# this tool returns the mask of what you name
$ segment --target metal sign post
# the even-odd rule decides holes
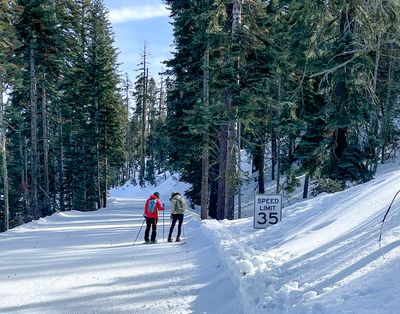
[[[254,211],[254,229],[262,229],[266,228],[270,225],[274,225],[282,220],[282,195],[278,194],[255,194]]]

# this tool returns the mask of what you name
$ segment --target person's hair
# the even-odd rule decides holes
[[[177,195],[182,195],[178,192],[172,192],[170,198],[171,201],[173,197]]]

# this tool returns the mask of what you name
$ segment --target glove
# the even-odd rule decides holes
[[[173,217],[173,214],[171,212],[170,219],[174,218]]]
[[[142,215],[144,216],[142,217],[147,218],[145,214]]]

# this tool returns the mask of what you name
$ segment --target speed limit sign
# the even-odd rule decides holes
[[[266,228],[270,225],[274,225],[281,221],[282,217],[282,196],[279,194],[255,194],[254,211],[254,229],[261,229]]]

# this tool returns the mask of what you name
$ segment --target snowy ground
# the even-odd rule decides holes
[[[95,212],[78,212],[74,211],[58,214],[20,227],[0,235],[0,313],[164,313],[243,313],[228,274],[217,256],[216,249],[202,233],[199,220],[188,216],[184,228],[187,243],[183,245],[164,243],[153,245],[143,245],[143,230],[135,246],[132,245],[143,221],[142,210],[144,200],[117,199],[106,209]],[[159,226],[158,240],[162,242],[162,220]],[[165,219],[165,228],[170,220]]]
[[[284,208],[282,222],[264,230],[254,230],[252,217],[233,221],[199,221],[195,213],[186,215],[184,231],[187,243],[183,245],[165,243],[131,246],[142,223],[142,209],[145,197],[158,190],[166,204],[171,191],[183,191],[188,187],[169,175],[156,188],[152,187],[142,190],[128,185],[111,191],[113,201],[107,209],[89,213],[75,212],[60,213],[0,234],[0,313],[250,313],[400,313],[400,286],[398,282],[400,270],[400,197],[395,201],[383,229],[382,251],[378,244],[380,222],[395,193],[400,189],[400,169],[398,161],[382,168],[374,180],[339,193],[322,195]],[[242,210],[249,215],[253,208],[248,201]],[[160,221],[158,239],[162,241],[162,225]],[[247,200],[251,199],[252,188],[248,189]],[[143,243],[143,232],[138,241]]]

